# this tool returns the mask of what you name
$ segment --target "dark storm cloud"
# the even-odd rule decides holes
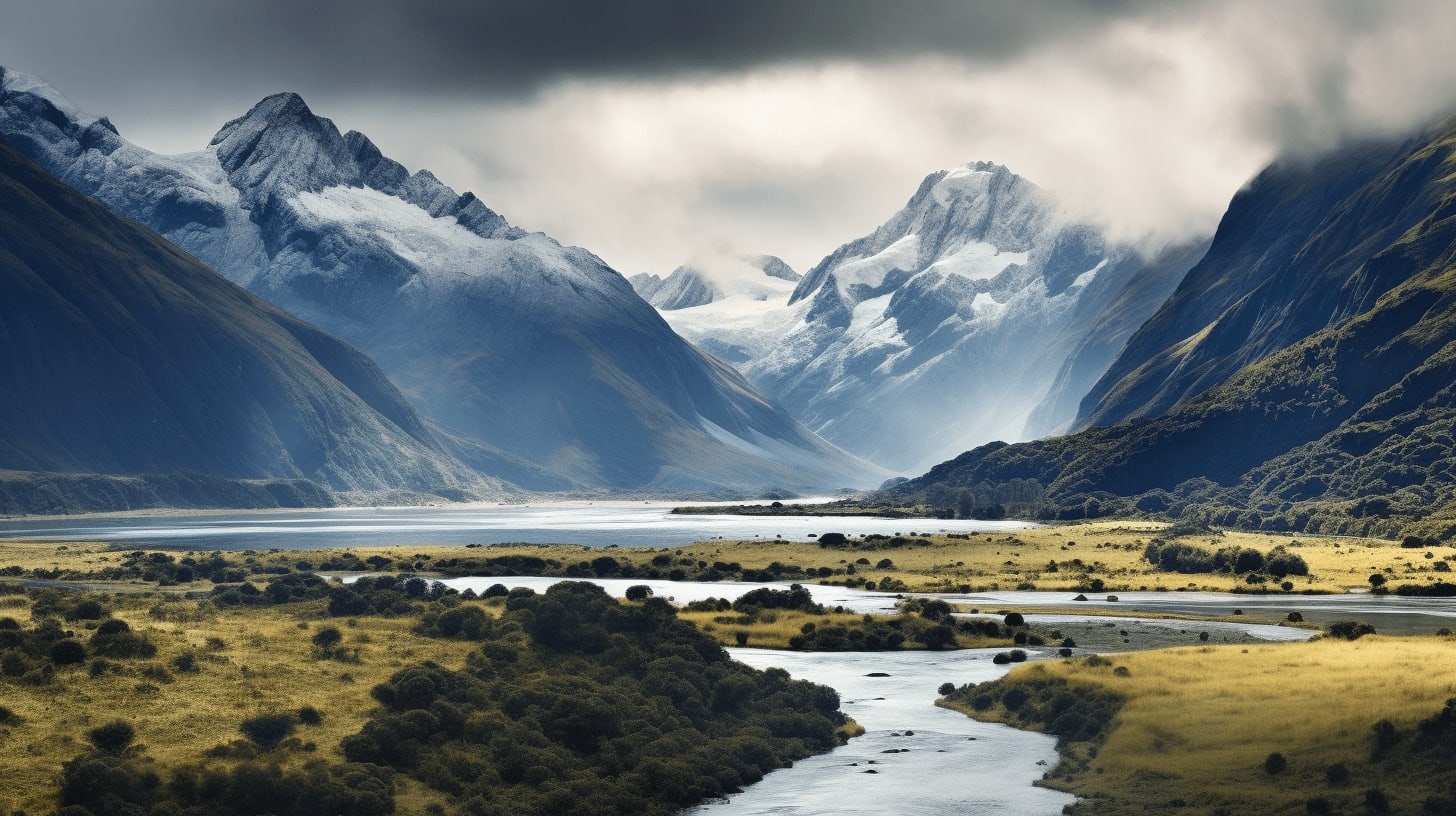
[[[253,2],[58,0],[48,3],[12,3],[5,26],[20,37],[0,37],[0,45],[24,47],[25,39],[68,40],[77,66],[114,71],[113,82],[173,70],[172,83],[266,80],[291,87],[303,82],[322,92],[340,88],[525,93],[559,78],[734,72],[761,65],[811,60],[900,58],[936,54],[979,61],[1003,60],[1058,37],[1084,35],[1110,21],[1144,13],[1155,5],[1147,0],[1028,0],[978,3],[959,0],[671,0],[570,1],[512,0],[405,2],[398,0],[261,0]]]

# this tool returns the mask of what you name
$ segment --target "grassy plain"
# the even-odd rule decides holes
[[[1035,683],[1050,677],[1065,680],[1073,690],[1110,690],[1125,699],[1100,747],[1066,746],[1074,761],[1053,774],[1052,785],[1088,798],[1078,813],[1136,814],[1175,813],[1202,816],[1365,812],[1366,791],[1380,789],[1397,813],[1420,813],[1428,796],[1449,796],[1453,777],[1448,750],[1420,751],[1413,735],[1419,722],[1440,712],[1446,701],[1456,696],[1456,649],[1448,638],[1367,636],[1355,642],[1327,638],[1306,643],[1190,648],[1115,655],[1107,660],[1044,662],[1017,667],[1002,683]],[[1399,740],[1382,759],[1373,759],[1374,725],[1382,719],[1392,722]],[[951,706],[983,719],[1015,721],[1001,705],[978,713],[964,702]],[[1276,775],[1265,771],[1265,761],[1273,752],[1283,755],[1288,766]],[[1322,812],[1313,800],[1324,800],[1331,810]],[[1347,776],[1330,769],[1342,764]],[[1088,760],[1079,769],[1076,756]]]
[[[410,631],[414,618],[361,617],[347,622],[324,618],[323,601],[285,606],[217,609],[172,595],[135,592],[102,598],[103,604],[158,646],[152,659],[115,661],[118,670],[91,677],[86,664],[58,668],[47,686],[8,681],[0,687],[0,703],[20,718],[19,723],[0,726],[0,812],[48,813],[55,809],[56,783],[62,763],[89,749],[85,731],[121,717],[135,726],[138,749],[166,768],[200,761],[212,748],[245,739],[238,729],[242,721],[266,712],[294,712],[310,704],[324,715],[319,726],[300,726],[294,736],[306,743],[335,747],[344,736],[358,732],[376,705],[369,690],[408,664],[428,659],[450,668],[461,668],[472,643],[417,636]],[[310,637],[324,625],[338,625],[347,661],[315,658]],[[404,812],[420,812],[438,796],[400,776],[398,800]],[[0,595],[0,615],[29,625],[29,601],[24,596]],[[336,761],[331,751],[283,752],[285,766],[314,758]],[[197,671],[178,671],[172,661],[185,653],[195,656]],[[66,623],[85,641],[96,621]]]
[[[788,565],[775,580],[863,584],[867,582],[912,591],[975,591],[1029,589],[1080,592],[1101,581],[1098,592],[1176,590],[1239,591],[1257,589],[1238,574],[1184,574],[1157,570],[1142,557],[1145,546],[1154,538],[1165,535],[1166,525],[1152,522],[1096,522],[1050,526],[1004,533],[948,535],[929,532],[934,520],[909,519],[902,535],[880,540],[851,537],[845,547],[829,548],[816,543],[771,539],[702,542],[677,548],[586,547],[565,545],[492,545],[476,547],[365,547],[346,550],[266,551],[238,556],[255,565],[292,565],[303,559],[318,565],[351,553],[362,570],[370,568],[370,559],[390,570],[412,570],[426,576],[451,573],[443,564],[515,557],[546,559],[557,566],[547,574],[564,574],[570,567],[591,575],[591,560],[606,556],[631,567],[634,575],[681,573],[685,579],[701,579],[717,564],[758,572]],[[1369,588],[1369,575],[1381,572],[1391,584],[1429,584],[1455,574],[1442,572],[1436,564],[1456,560],[1456,548],[1444,545],[1409,549],[1392,540],[1260,533],[1221,532],[1180,537],[1177,541],[1213,550],[1234,545],[1266,551],[1282,545],[1308,562],[1310,576],[1289,576],[1294,592],[1339,592]],[[121,561],[121,554],[103,544],[0,542],[0,569],[15,564],[28,572],[39,566],[78,580]],[[740,573],[719,571],[719,577],[732,580]],[[1262,586],[1278,593],[1277,581]]]
[[[374,704],[368,690],[407,664],[429,658],[450,669],[461,666],[470,644],[414,635],[410,618],[327,619],[320,601],[276,607],[216,608],[183,595],[213,589],[205,580],[160,586],[123,570],[151,556],[100,544],[0,542],[0,582],[48,578],[105,588],[108,609],[158,644],[155,659],[126,662],[121,672],[90,677],[86,665],[60,668],[50,686],[0,685],[0,704],[20,717],[19,724],[0,725],[0,812],[49,812],[61,763],[86,749],[85,731],[122,715],[134,723],[142,750],[166,766],[194,760],[241,737],[237,725],[256,714],[314,705],[325,715],[320,726],[300,726],[298,739],[327,747],[360,729]],[[1394,800],[1421,760],[1379,766],[1369,761],[1370,728],[1377,719],[1389,719],[1406,732],[1456,694],[1456,652],[1448,639],[1367,637],[1360,641],[1194,648],[1115,656],[1127,677],[1077,661],[1029,664],[1016,672],[1051,673],[1074,684],[1113,688],[1129,698],[1114,730],[1087,770],[1064,781],[1093,805],[1114,799],[1159,814],[1176,797],[1197,814],[1303,813],[1310,791],[1319,791],[1347,813],[1365,789],[1382,785]],[[625,577],[746,577],[747,572],[775,574],[775,580],[847,583],[920,591],[1037,589],[1081,593],[1100,581],[1098,592],[1248,589],[1241,575],[1162,573],[1142,558],[1148,541],[1169,534],[1160,523],[1096,522],[990,534],[927,534],[934,521],[907,520],[903,535],[874,541],[852,536],[843,547],[780,540],[714,541],[667,549],[562,546],[392,547],[224,554],[261,586],[275,570],[334,566],[339,571],[415,572],[427,576],[459,574],[484,561],[517,558],[542,559],[552,575],[595,573],[597,559],[611,558]],[[1392,585],[1432,583],[1445,575],[1436,565],[1456,559],[1449,547],[1407,549],[1386,540],[1241,533],[1203,533],[1178,539],[1202,547],[1287,548],[1307,561],[1311,575],[1291,578],[1294,593],[1369,588],[1368,576],[1381,573]],[[746,630],[751,646],[783,646],[806,625],[851,624],[862,616],[781,611],[750,626],[724,621],[732,613],[683,613],[726,644]],[[349,661],[316,658],[309,639],[319,626],[338,624]],[[402,812],[422,812],[435,796],[401,777],[398,799]],[[30,602],[22,596],[0,594],[0,616],[28,622]],[[1262,762],[1274,750],[1287,756],[1290,768],[1275,778],[1262,773]],[[1351,778],[1337,786],[1324,776],[1336,762],[1346,763]],[[195,655],[198,672],[177,671],[172,664],[183,654]]]

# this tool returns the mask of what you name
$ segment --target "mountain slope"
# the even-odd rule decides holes
[[[319,485],[280,486],[300,501],[327,500],[328,491],[428,490],[457,498],[498,489],[446,455],[422,421],[369,359],[226,281],[159,237],[79,194],[0,141],[0,277],[6,297],[0,300],[0,369],[7,373],[0,394],[0,469],[42,473],[137,475],[195,474],[191,504],[267,504],[267,492],[225,484],[236,480],[308,480]],[[164,497],[133,482],[130,498],[60,501],[65,509],[113,509]],[[20,476],[8,475],[6,511],[57,509],[52,503],[28,506]]]
[[[1443,165],[1436,156],[1412,153],[1410,145],[1369,144],[1350,147],[1320,161],[1316,172],[1298,163],[1277,164],[1262,173],[1234,198],[1204,259],[1188,273],[1181,286],[1129,340],[1124,351],[1087,395],[1077,418],[1080,426],[1113,424],[1134,417],[1158,415],[1231,377],[1236,371],[1323,328],[1369,308],[1379,296],[1403,279],[1403,270],[1392,270],[1368,260],[1429,214]]]
[[[1023,445],[982,447],[945,463],[898,489],[904,495],[936,489],[982,491],[1015,480],[1034,480],[1044,488],[1048,514],[1072,516],[1141,510],[1247,527],[1390,535],[1401,532],[1448,537],[1456,533],[1456,385],[1456,123],[1448,122],[1369,161],[1382,169],[1326,211],[1330,186],[1349,178],[1349,152],[1284,175],[1287,182],[1271,189],[1255,183],[1230,209],[1269,213],[1285,206],[1323,224],[1332,216],[1348,230],[1310,241],[1310,223],[1291,224],[1240,245],[1276,269],[1295,269],[1314,253],[1346,262],[1342,278],[1328,267],[1306,266],[1306,278],[1283,278],[1278,289],[1261,292],[1258,267],[1248,268],[1267,314],[1287,315],[1286,328],[1312,300],[1358,312],[1313,315],[1322,326],[1238,369],[1230,378],[1176,404],[1164,414]],[[1226,287],[1241,284],[1230,274],[1210,284],[1208,308],[1187,284],[1179,293],[1187,314],[1219,314]]]
[[[958,450],[992,439],[1020,439],[1068,424],[1082,389],[1103,370],[1127,335],[1177,283],[1189,258],[1169,254],[1161,264],[1147,262],[1130,248],[1111,244],[1093,229],[1064,216],[1046,193],[1002,166],[980,163],[929,175],[904,208],[874,233],[840,247],[801,279],[787,304],[765,303],[755,319],[686,309],[663,314],[684,335],[737,364],[760,389],[834,444],[898,470],[920,469]],[[1099,323],[1096,318],[1118,303],[1126,319]],[[1079,351],[1080,369],[1062,371]]]
[[[475,461],[524,463],[512,473],[530,488],[587,487],[683,489],[838,486],[872,481],[879,473],[814,436],[759,394],[736,372],[679,339],[624,279],[592,254],[513,227],[470,194],[457,195],[424,170],[411,175],[357,132],[341,133],[292,94],[273,95],[221,129],[206,150],[173,157],[154,155],[124,141],[107,122],[82,115],[37,81],[6,71],[0,101],[0,129],[65,181],[157,230],[232,280],[366,351],[425,415],[449,429],[460,454]]]

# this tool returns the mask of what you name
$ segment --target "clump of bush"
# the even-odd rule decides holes
[[[1356,621],[1340,621],[1330,624],[1327,631],[1330,636],[1353,641],[1358,639],[1362,636],[1376,634],[1375,628],[1368,623]]]
[[[1144,549],[1144,559],[1161,570],[1189,574],[1212,573],[1246,574],[1266,574],[1281,579],[1288,575],[1308,576],[1308,566],[1302,557],[1282,546],[1275,547],[1266,554],[1253,548],[1233,546],[1210,550],[1188,543],[1155,538]]]

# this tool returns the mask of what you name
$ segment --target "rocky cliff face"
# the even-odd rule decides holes
[[[507,470],[526,486],[688,489],[837,486],[871,481],[878,472],[816,437],[759,394],[735,371],[683,342],[616,272],[590,253],[511,226],[470,194],[458,195],[425,171],[410,174],[357,132],[342,133],[291,93],[272,96],[221,129],[206,150],[178,156],[159,156],[125,142],[105,120],[87,117],[37,80],[7,71],[0,80],[0,133],[68,183],[156,230],[230,279],[367,352],[428,418],[450,429],[457,451],[488,471]]]

